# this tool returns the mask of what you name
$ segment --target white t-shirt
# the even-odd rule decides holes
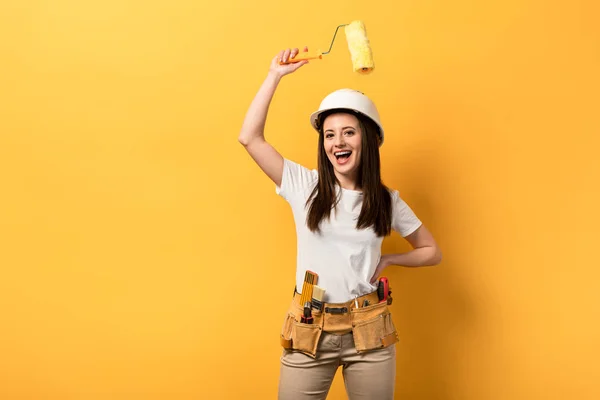
[[[297,246],[296,287],[300,293],[303,286],[306,269],[318,274],[317,285],[325,290],[324,302],[341,303],[376,290],[376,285],[371,285],[370,281],[380,260],[383,237],[377,237],[372,228],[356,230],[356,222],[361,211],[362,193],[337,187],[337,193],[342,192],[336,212],[332,212],[330,221],[323,220],[320,225],[321,233],[314,233],[309,230],[306,224],[308,209],[305,204],[318,180],[318,171],[309,169],[285,158],[281,186],[276,186],[276,193],[283,197],[291,206],[296,228]],[[412,210],[400,197],[398,191],[392,191],[392,229],[404,237],[412,233],[420,226],[421,222]]]

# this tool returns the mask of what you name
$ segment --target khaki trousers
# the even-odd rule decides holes
[[[395,345],[358,354],[355,347],[352,333],[340,335],[323,332],[318,345],[316,359],[296,351],[284,349],[282,354],[278,395],[278,400],[303,400],[326,399],[338,367],[342,366],[345,386],[349,400],[393,400],[394,395],[396,364],[396,352]]]

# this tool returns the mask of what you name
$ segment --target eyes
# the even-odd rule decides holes
[[[352,136],[356,133],[355,132],[354,130],[347,130],[346,132],[345,130],[343,134],[346,136]],[[324,136],[325,138],[330,139],[334,137],[335,135],[331,132],[326,132]]]

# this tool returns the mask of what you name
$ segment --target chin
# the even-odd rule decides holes
[[[335,171],[341,174],[345,175],[352,174],[357,168],[357,164],[354,155],[342,164],[339,163],[335,156],[330,156],[329,159]]]

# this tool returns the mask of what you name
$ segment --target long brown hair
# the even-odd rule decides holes
[[[357,179],[357,185],[363,192],[362,208],[357,221],[356,228],[361,229],[372,227],[378,236],[387,236],[391,233],[392,203],[389,189],[384,185],[381,179],[380,168],[379,139],[379,128],[371,119],[349,110],[331,110],[320,117],[318,127],[319,132],[318,155],[318,184],[314,188],[306,203],[306,207],[310,206],[307,216],[307,227],[313,232],[320,232],[319,225],[323,219],[330,219],[331,210],[335,208],[339,200],[336,196],[335,184],[339,184],[332,165],[327,156],[324,146],[323,122],[327,116],[337,112],[344,112],[353,114],[358,118],[362,135],[361,142],[361,159]]]

